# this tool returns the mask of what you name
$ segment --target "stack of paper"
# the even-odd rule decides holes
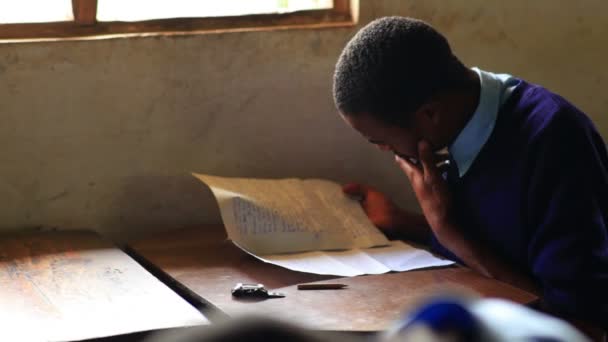
[[[454,263],[437,257],[424,250],[413,247],[401,241],[389,241],[369,220],[358,203],[344,195],[339,185],[330,181],[314,179],[283,179],[279,180],[259,179],[227,178],[196,174],[197,178],[209,186],[216,197],[228,236],[240,248],[260,259],[295,271],[343,276],[353,276],[365,274],[379,274],[391,271],[405,271],[414,269],[449,265]]]

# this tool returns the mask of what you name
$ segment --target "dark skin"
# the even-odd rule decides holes
[[[413,115],[407,125],[391,125],[380,121],[368,113],[353,115],[342,114],[343,119],[369,141],[382,150],[394,152],[396,163],[408,178],[422,210],[423,215],[407,212],[398,207],[385,195],[371,187],[360,184],[346,184],[343,189],[346,194],[360,198],[362,207],[372,222],[391,238],[399,237],[416,241],[425,241],[432,231],[442,245],[449,249],[475,271],[485,276],[502,281],[535,293],[540,293],[536,283],[528,276],[512,267],[483,245],[475,241],[465,239],[458,224],[452,215],[452,200],[450,192],[437,167],[435,152],[451,144],[462,130],[473,114],[479,101],[480,85],[477,74],[470,70],[470,86],[462,89],[442,92],[420,107]],[[572,320],[568,320],[595,340],[604,340],[603,330],[588,323]]]

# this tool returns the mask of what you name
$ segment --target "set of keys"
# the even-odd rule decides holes
[[[283,293],[268,291],[263,284],[251,284],[237,283],[235,287],[231,291],[232,295],[237,298],[281,298],[286,296]]]

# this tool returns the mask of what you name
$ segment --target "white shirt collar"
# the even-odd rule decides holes
[[[507,74],[495,74],[481,70],[477,68],[471,68],[478,74],[480,81],[480,94],[478,106],[469,121],[454,141],[448,148],[450,154],[456,163],[459,171],[459,177],[464,176],[471,166],[493,132],[500,107],[506,100],[518,83],[518,80]]]

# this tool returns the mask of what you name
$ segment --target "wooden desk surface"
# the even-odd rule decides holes
[[[537,299],[534,295],[500,282],[482,277],[465,268],[455,267],[349,278],[328,279],[337,278],[291,271],[274,265],[264,263],[243,252],[226,239],[224,228],[220,225],[172,231],[134,242],[130,246],[135,252],[230,316],[252,313],[287,319],[312,328],[322,330],[365,331],[376,331],[385,329],[404,312],[414,308],[423,300],[446,289],[474,292],[485,297],[500,297],[524,304],[530,303]],[[263,283],[268,288],[285,293],[287,297],[253,301],[235,300],[229,291],[237,282],[250,283]],[[348,289],[319,291],[297,291],[295,284],[314,281],[348,283]]]
[[[63,341],[89,339],[135,332],[209,323],[203,315],[153,276],[126,254],[93,232],[72,231],[29,234],[0,235],[0,320],[2,327],[0,331],[0,341]]]

